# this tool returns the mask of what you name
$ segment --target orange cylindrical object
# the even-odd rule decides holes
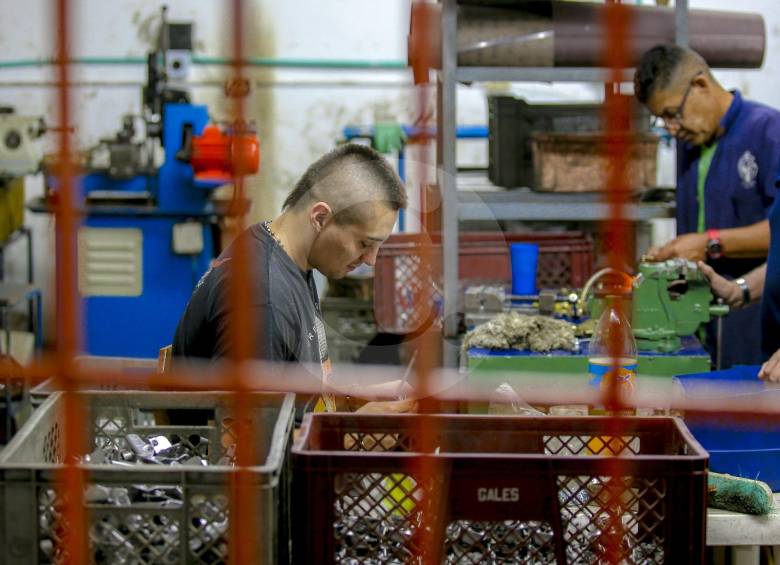
[[[259,170],[260,154],[259,139],[253,134],[249,133],[231,134],[223,132],[217,125],[209,124],[204,129],[202,135],[193,138],[193,149],[191,163],[196,174],[203,173],[220,173],[226,175],[246,175],[255,173]]]
[[[420,1],[414,1],[411,6],[410,31],[407,39],[408,55],[408,63],[413,69],[414,84],[418,85],[428,83],[430,78],[430,69],[441,69],[441,5]]]

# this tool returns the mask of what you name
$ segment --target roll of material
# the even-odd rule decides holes
[[[520,3],[500,0],[460,1],[458,16],[458,64],[464,66],[559,67],[597,67],[604,63],[604,4],[557,1],[536,1]],[[766,41],[764,20],[760,14],[702,10],[690,10],[689,15],[689,46],[703,56],[712,68],[759,68],[763,63]],[[659,43],[673,43],[675,35],[675,14],[673,8],[626,6],[631,14],[630,52],[631,64],[636,65],[644,52]]]

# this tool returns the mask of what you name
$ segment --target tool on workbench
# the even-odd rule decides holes
[[[721,370],[722,366],[722,350],[723,328],[723,316],[718,316],[716,324],[716,351],[715,370]],[[724,303],[722,298],[717,298],[717,305],[723,305]]]
[[[675,352],[681,347],[681,337],[693,335],[699,327],[714,318],[728,314],[728,306],[721,304],[712,304],[713,297],[708,280],[694,262],[680,259],[656,263],[640,262],[638,275],[632,278],[630,289],[624,299],[630,300],[631,324],[639,351]],[[604,308],[603,289],[596,285],[588,309],[592,318],[599,317]]]
[[[592,276],[573,303],[569,302],[573,315],[563,317],[576,323],[575,335],[579,338],[575,348],[538,351],[518,348],[509,343],[503,347],[487,345],[471,345],[464,340],[465,361],[471,377],[487,376],[496,370],[521,373],[548,374],[562,373],[584,375],[588,372],[588,340],[604,307],[606,296],[621,290],[627,315],[637,342],[638,356],[637,374],[641,376],[656,377],[673,377],[681,374],[706,372],[711,370],[711,358],[696,337],[696,331],[713,317],[727,314],[727,306],[712,303],[713,297],[709,284],[695,263],[683,260],[672,260],[660,263],[640,263],[635,278],[614,270],[602,270]],[[514,312],[519,305],[506,298],[502,300],[494,293],[474,290],[466,293],[467,319],[483,316],[491,320],[497,316]],[[476,403],[468,409],[481,410]],[[489,309],[500,310],[488,315]]]
[[[586,320],[597,320],[603,312],[607,298],[622,295],[639,351],[673,352],[680,349],[683,337],[693,336],[698,328],[715,317],[725,316],[729,307],[721,303],[712,304],[713,296],[707,279],[694,262],[678,259],[657,263],[643,262],[639,264],[638,274],[634,277],[613,269],[604,269],[594,274],[585,285],[579,295],[567,290],[542,290],[538,295],[518,296],[508,294],[504,288],[497,286],[473,286],[466,290],[464,300],[467,328],[492,320],[501,312],[514,311],[525,314],[539,314],[570,318],[586,327],[594,326]]]

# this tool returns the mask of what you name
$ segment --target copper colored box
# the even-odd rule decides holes
[[[616,143],[629,143],[628,177],[630,192],[642,192],[656,185],[656,159],[659,136],[645,133],[623,136],[608,144],[606,135],[602,133],[537,133],[532,136],[532,143],[534,178],[534,190],[542,192],[597,192],[605,190],[612,170],[612,154]]]

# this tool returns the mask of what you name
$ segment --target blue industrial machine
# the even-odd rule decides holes
[[[159,49],[148,58],[148,81],[143,90],[145,139],[136,141],[136,117],[125,116],[122,128],[113,139],[105,139],[86,153],[85,174],[76,179],[83,205],[83,221],[78,234],[78,284],[84,307],[85,349],[88,354],[106,356],[157,357],[159,349],[171,343],[177,323],[196,284],[216,255],[218,219],[226,214],[212,199],[213,189],[233,182],[233,175],[255,173],[259,163],[259,143],[250,125],[218,126],[210,123],[207,106],[191,104],[185,90],[172,84],[172,79],[183,79],[191,58],[191,24],[167,23],[163,14]],[[28,206],[34,211],[51,213],[59,198],[56,176],[47,175],[47,195]]]

